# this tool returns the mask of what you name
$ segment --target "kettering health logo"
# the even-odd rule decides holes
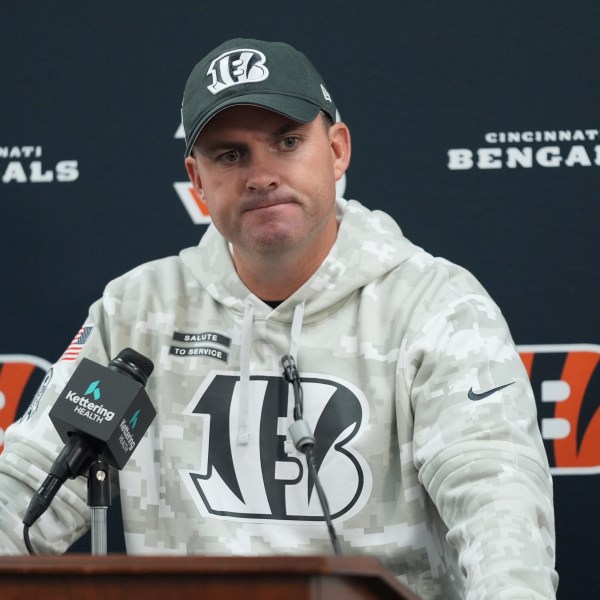
[[[99,387],[99,380],[92,382],[89,386],[84,395],[85,396],[91,393],[94,397],[94,400],[98,401],[101,397],[101,393]]]
[[[43,149],[41,145],[9,145],[0,146],[0,176],[3,184],[46,183],[65,183],[72,182],[78,179],[79,175],[78,160],[61,160],[57,162],[47,162],[43,156]]]
[[[454,148],[447,151],[448,159],[447,166],[449,170],[460,171],[475,169],[486,170],[529,168],[589,167],[600,166],[600,141],[598,129],[590,128],[588,129],[561,129],[543,130],[491,131],[483,135],[483,142],[488,145],[477,148]]]
[[[132,416],[129,422],[129,426],[134,430],[138,423],[138,419],[142,409],[138,409]]]
[[[78,395],[72,390],[69,390],[66,395],[66,399],[75,404],[74,412],[94,422],[101,423],[105,421],[110,421],[114,418],[115,413],[105,408],[102,404],[97,404],[101,397],[100,385],[100,381],[97,380],[90,383],[82,397]],[[90,394],[94,401],[89,400]]]

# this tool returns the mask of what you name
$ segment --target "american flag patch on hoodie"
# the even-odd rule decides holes
[[[91,334],[94,327],[93,323],[92,325],[84,325],[78,332],[63,354],[60,359],[62,361],[72,361],[76,359],[83,348],[85,343]]]

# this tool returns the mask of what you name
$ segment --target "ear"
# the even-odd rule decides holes
[[[201,198],[203,197],[202,181],[199,173],[196,159],[193,157],[185,157],[185,167],[189,178],[194,187],[194,188]]]
[[[343,176],[349,166],[351,154],[351,141],[349,129],[346,124],[342,122],[338,122],[329,127],[329,137],[332,151],[335,179],[337,181]]]

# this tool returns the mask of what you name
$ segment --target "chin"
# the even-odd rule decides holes
[[[266,252],[276,250],[285,250],[294,246],[294,244],[298,242],[298,236],[286,229],[285,231],[277,228],[272,228],[270,230],[258,233],[254,231],[250,242],[251,246],[257,250]]]

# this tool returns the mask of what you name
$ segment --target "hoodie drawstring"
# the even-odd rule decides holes
[[[241,336],[240,373],[239,396],[239,415],[237,437],[237,446],[244,446],[248,444],[249,440],[248,422],[251,399],[250,372],[250,362],[252,343],[252,334],[254,315],[254,306],[246,301]],[[289,354],[298,362],[298,355],[300,344],[300,339],[303,322],[305,304],[304,301],[295,306],[291,329]],[[275,357],[278,366],[281,357]]]
[[[303,300],[301,303],[296,305],[294,312],[291,330],[291,337],[289,354],[295,359],[296,363],[298,363],[299,359],[298,355],[301,330],[303,321],[305,303]]]
[[[239,415],[237,441],[238,445],[247,445],[249,440],[248,421],[250,398],[250,359],[252,339],[252,330],[254,309],[251,303],[246,303],[243,321],[241,340],[240,371],[240,392]]]

